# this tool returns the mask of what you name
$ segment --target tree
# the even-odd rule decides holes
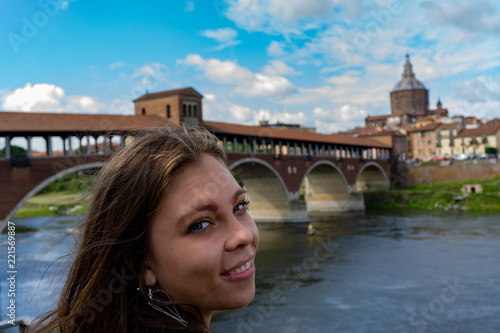
[[[27,157],[27,153],[26,149],[23,148],[18,146],[13,145],[12,147],[11,145],[11,157],[14,158],[25,158]],[[4,148],[0,150],[0,157],[5,157],[5,148]]]

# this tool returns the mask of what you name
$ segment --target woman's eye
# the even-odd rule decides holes
[[[197,222],[193,223],[189,228],[190,233],[191,232],[195,232],[203,230],[209,226],[210,224],[210,222],[204,221],[199,221],[201,222]]]
[[[236,212],[240,212],[245,211],[248,209],[247,207],[249,203],[248,201],[243,201],[245,202],[242,202],[235,206],[234,210],[232,211]]]

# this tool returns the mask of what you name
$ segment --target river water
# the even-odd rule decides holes
[[[500,214],[476,215],[460,213],[411,213],[403,214],[381,213],[374,214],[358,213],[344,214],[313,220],[317,235],[308,238],[306,224],[259,223],[261,239],[256,259],[257,279],[256,297],[250,306],[237,311],[216,313],[211,324],[214,333],[285,332],[399,332],[500,332]],[[17,315],[36,316],[53,305],[57,292],[61,288],[64,270],[71,258],[63,258],[47,270],[48,266],[71,249],[77,236],[66,231],[75,222],[67,217],[15,220],[17,225],[37,226],[39,231],[17,235],[17,268],[16,293]],[[0,314],[4,321],[7,303],[7,281],[2,277]],[[1,246],[0,265],[3,277],[7,263],[6,246]],[[6,240],[6,235],[1,235],[0,244]]]

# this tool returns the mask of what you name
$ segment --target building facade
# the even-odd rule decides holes
[[[150,116],[155,116],[176,123],[185,123],[187,126],[198,127],[203,125],[202,98],[204,97],[192,87],[187,87],[178,89],[165,91],[154,93],[148,93],[134,100],[135,110],[135,115]]]
[[[462,130],[454,139],[454,149],[455,155],[465,154],[470,156],[474,156],[487,153],[486,148],[495,148],[497,155],[500,141],[500,124],[496,123],[489,125],[485,125],[475,128]]]

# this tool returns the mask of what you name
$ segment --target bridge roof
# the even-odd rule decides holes
[[[131,131],[140,129],[145,127],[158,125],[166,121],[154,116],[108,115],[96,114],[39,113],[25,112],[0,112],[0,133],[25,134],[34,133],[54,133],[67,132],[71,133],[78,132],[96,132]]]
[[[204,124],[207,129],[215,133],[257,137],[271,138],[276,139],[291,140],[322,143],[344,145],[383,148],[392,148],[390,146],[373,139],[363,138],[357,138],[345,135],[325,134],[313,133],[294,130],[256,126],[249,126],[218,122],[204,121]]]

